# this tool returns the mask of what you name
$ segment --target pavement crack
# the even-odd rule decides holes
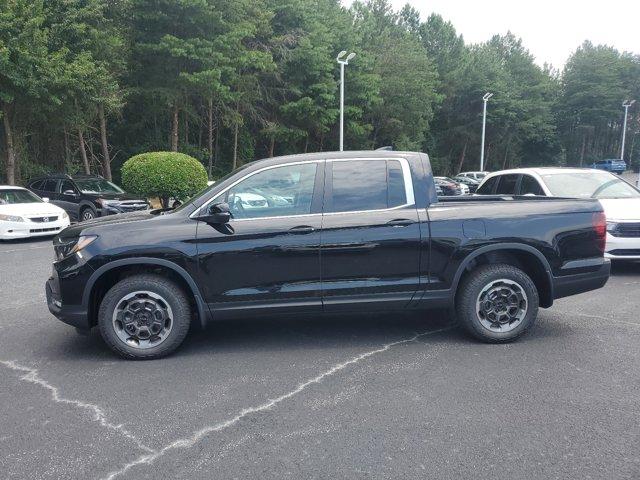
[[[107,417],[104,411],[97,405],[73,399],[66,398],[61,395],[59,388],[49,383],[40,376],[37,369],[25,366],[13,361],[9,361],[1,360],[0,364],[14,371],[21,372],[24,374],[19,378],[23,381],[37,385],[49,391],[53,402],[71,405],[81,409],[90,411],[93,415],[92,419],[102,427],[112,430],[127,438],[136,444],[140,449],[150,453],[155,453],[155,450],[145,445],[133,434],[126,429],[123,424],[114,424],[108,421]]]
[[[191,436],[175,440],[157,451],[141,456],[132,462],[126,464],[118,470],[110,472],[103,480],[112,480],[139,465],[149,465],[169,451],[177,449],[190,449],[208,435],[231,427],[249,415],[269,410],[282,402],[299,394],[314,384],[319,384],[325,379],[348,367],[368,358],[387,351],[394,346],[414,342],[422,337],[449,330],[454,327],[448,327],[416,334],[412,337],[385,344],[379,348],[365,352],[335,365],[321,373],[299,384],[292,390],[257,406],[246,408],[242,410],[236,415],[224,421],[203,428],[195,432]]]

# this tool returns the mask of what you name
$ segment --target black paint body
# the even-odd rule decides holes
[[[251,163],[208,189],[203,194],[171,213],[132,213],[99,219],[66,228],[54,241],[54,246],[71,242],[80,235],[98,235],[97,239],[78,255],[72,255],[54,263],[53,274],[47,285],[48,308],[60,319],[84,330],[95,324],[98,299],[118,273],[130,269],[168,272],[192,295],[201,321],[239,315],[408,309],[451,306],[461,277],[478,263],[495,262],[505,258],[515,262],[535,279],[543,307],[549,307],[556,298],[602,287],[609,277],[609,263],[598,246],[592,217],[603,209],[597,201],[534,197],[461,197],[444,200],[437,197],[428,157],[418,152],[330,152],[274,158]],[[201,207],[249,174],[269,166],[318,161],[311,213],[297,216],[231,220],[227,225],[211,225],[197,219]],[[323,211],[331,185],[331,162],[362,159],[403,159],[410,168],[414,204],[397,208],[358,212],[330,213]]]

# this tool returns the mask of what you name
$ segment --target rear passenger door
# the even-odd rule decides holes
[[[321,252],[322,297],[325,312],[367,308],[391,307],[396,308],[407,304],[419,286],[419,272],[421,229],[416,208],[409,164],[405,158],[377,158],[373,159],[328,159],[325,181],[324,209],[322,219]]]

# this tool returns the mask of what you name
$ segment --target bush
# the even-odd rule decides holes
[[[133,156],[124,163],[121,170],[122,183],[124,188],[131,193],[148,197],[159,197],[164,207],[168,206],[169,198],[184,200],[207,186],[207,174],[205,168],[198,160],[185,154],[174,152],[149,152]]]

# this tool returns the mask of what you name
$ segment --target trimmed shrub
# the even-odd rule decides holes
[[[169,198],[184,200],[206,187],[208,178],[205,168],[198,160],[185,154],[174,152],[149,152],[133,156],[124,163],[121,170],[122,185],[128,192],[147,197],[160,197],[164,208],[168,206]]]

